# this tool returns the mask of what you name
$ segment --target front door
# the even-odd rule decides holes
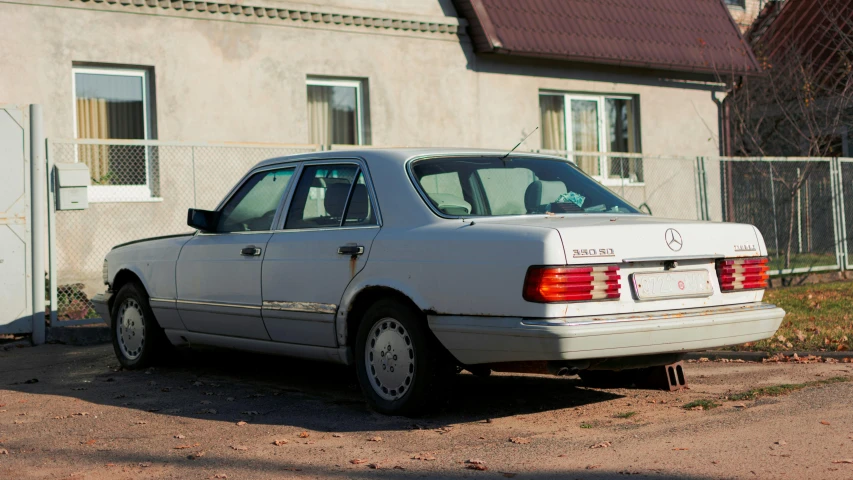
[[[361,164],[354,161],[350,163],[306,164],[291,199],[283,230],[275,232],[268,243],[264,260],[262,278],[264,323],[273,341],[331,347],[336,345],[335,315],[344,291],[351,280],[364,266],[373,240],[379,231],[379,219],[370,191],[369,180]]]
[[[272,235],[272,227],[294,171],[293,167],[287,168],[277,167],[254,173],[247,178],[222,207],[215,232],[198,234],[185,244],[178,258],[176,276],[179,313],[188,331],[257,339],[270,339],[261,317],[261,267],[267,244]]]

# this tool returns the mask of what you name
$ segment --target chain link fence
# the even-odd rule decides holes
[[[49,141],[48,160],[54,164],[79,162],[88,165],[90,173],[89,206],[86,210],[56,212],[52,228],[55,239],[51,272],[55,273],[55,311],[57,321],[74,321],[97,317],[90,300],[93,295],[103,290],[102,269],[104,257],[114,245],[144,238],[189,232],[186,220],[187,208],[213,209],[234,185],[252,166],[265,159],[320,150],[316,145],[251,146],[118,141],[75,140],[71,141]]]
[[[691,220],[729,221],[754,224],[763,235],[771,257],[772,275],[853,268],[847,254],[853,247],[853,159],[797,158],[740,158],[656,156],[624,153],[600,153],[534,150],[539,153],[556,155],[595,169],[587,173],[646,213],[662,217]],[[57,212],[52,223],[51,266],[56,292],[51,299],[58,322],[75,323],[97,316],[89,299],[103,290],[102,269],[104,257],[114,245],[150,237],[190,232],[186,219],[187,208],[213,209],[234,185],[254,164],[269,158],[321,150],[319,145],[268,145],[193,144],[150,141],[50,140],[47,157],[52,164],[79,162],[88,165],[93,183],[89,188],[89,209]],[[333,146],[335,150],[353,147]]]

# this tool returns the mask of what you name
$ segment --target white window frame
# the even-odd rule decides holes
[[[363,125],[364,121],[363,98],[363,82],[359,80],[329,79],[313,77],[309,77],[306,82],[306,86],[319,86],[342,87],[352,87],[356,88],[356,103],[357,145],[364,145],[364,130]]]
[[[105,75],[140,78],[142,82],[143,122],[144,136],[143,140],[150,140],[150,112],[151,108],[149,86],[149,72],[145,69],[131,69],[119,67],[115,68],[107,67],[76,67],[72,68],[72,109],[74,138],[78,138],[77,97],[76,88],[76,77],[77,73],[88,74]],[[162,199],[152,197],[150,171],[150,158],[148,146],[144,146],[144,156],[146,181],[144,185],[89,185],[88,190],[88,202],[93,203],[101,203],[108,202],[112,203],[123,202],[158,201]],[[75,147],[75,162],[79,162],[78,149]]]
[[[636,103],[634,113],[636,109],[637,97],[629,95],[579,94],[569,93],[540,92],[539,96],[558,96],[564,98],[564,109],[565,143],[567,151],[573,151],[573,133],[571,113],[571,100],[597,101],[599,143],[598,148],[600,153],[622,153],[609,151],[609,128],[606,117],[606,103],[607,99],[624,100],[630,100]],[[593,176],[598,182],[608,186],[621,186],[625,185],[638,186],[643,186],[645,182],[635,182],[625,178],[611,178],[607,175],[608,169],[608,155],[599,155],[599,174]],[[577,164],[573,155],[568,155],[569,160]],[[638,119],[635,112],[635,126]]]

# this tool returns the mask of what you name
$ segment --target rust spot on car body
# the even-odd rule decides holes
[[[352,255],[350,258],[349,262],[351,277],[352,278],[355,276],[358,258],[357,255]]]

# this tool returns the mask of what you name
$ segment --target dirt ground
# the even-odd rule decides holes
[[[337,366],[256,355],[209,350],[183,354],[178,360],[149,371],[119,371],[110,346],[77,347],[49,345],[0,351],[0,478],[121,479],[162,478],[200,479],[311,478],[432,478],[449,477],[543,479],[548,478],[638,478],[853,479],[853,381],[817,386],[786,395],[739,402],[723,398],[754,387],[853,376],[851,364],[689,363],[686,368],[690,390],[678,392],[625,389],[585,389],[576,378],[502,374],[483,379],[464,373],[454,378],[451,397],[432,414],[416,419],[382,416],[366,409],[350,370]],[[721,406],[711,410],[686,410],[684,404],[699,399],[715,399]]]

